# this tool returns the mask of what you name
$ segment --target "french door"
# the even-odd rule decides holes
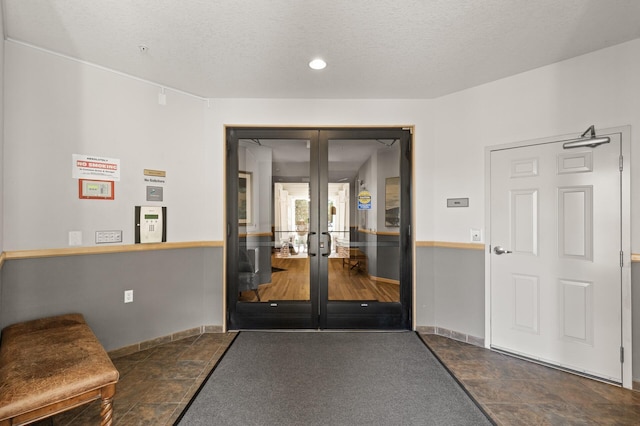
[[[399,128],[349,129],[292,129],[228,128],[227,133],[227,227],[226,256],[227,324],[230,329],[407,329],[411,327],[411,184],[411,133]]]

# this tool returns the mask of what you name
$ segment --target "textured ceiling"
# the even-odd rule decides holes
[[[238,0],[3,0],[5,37],[115,70],[203,97],[222,98],[432,98],[488,82],[640,37],[640,0]],[[324,71],[311,71],[306,64],[317,55],[329,62]],[[138,45],[149,46],[145,54],[139,50]]]

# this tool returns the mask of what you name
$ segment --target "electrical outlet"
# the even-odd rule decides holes
[[[124,303],[129,303],[133,302],[133,290],[125,290],[124,293]]]
[[[471,241],[474,242],[481,242],[482,240],[482,235],[481,230],[477,229],[471,229],[470,231]]]

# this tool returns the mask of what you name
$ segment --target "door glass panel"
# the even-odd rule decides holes
[[[307,242],[311,204],[309,187],[310,177],[310,159],[309,140],[240,139],[238,155],[239,179],[238,209],[239,213],[239,254],[238,271],[239,275],[238,302],[310,301],[310,280],[308,246]]]
[[[400,302],[400,250],[399,237],[400,215],[400,144],[398,140],[386,140],[329,140],[328,153],[328,166],[327,217],[329,233],[331,237],[331,253],[328,260],[328,301],[357,301]]]

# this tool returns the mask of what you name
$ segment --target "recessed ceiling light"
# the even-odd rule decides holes
[[[309,67],[315,70],[320,70],[324,69],[327,65],[325,61],[321,59],[317,58],[319,59],[315,59],[310,62],[309,63]]]

